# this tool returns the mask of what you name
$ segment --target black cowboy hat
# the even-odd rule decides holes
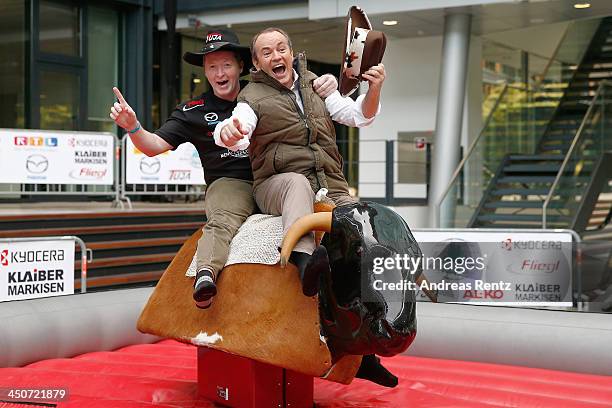
[[[248,74],[252,64],[250,50],[248,46],[241,46],[238,37],[233,31],[225,29],[212,29],[206,33],[204,40],[204,45],[201,51],[197,53],[187,52],[183,55],[183,60],[190,64],[201,67],[203,66],[203,56],[209,53],[221,50],[234,51],[240,56],[244,64],[241,76]]]

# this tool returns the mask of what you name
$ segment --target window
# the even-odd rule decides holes
[[[24,102],[25,90],[25,60],[24,55],[26,34],[25,29],[25,13],[23,0],[2,0],[0,4],[0,53],[1,57],[0,62],[0,127],[11,128],[25,128],[25,106]]]
[[[47,1],[40,1],[39,22],[39,43],[40,51],[44,53],[58,54],[77,57],[81,56],[81,28],[79,7]]]
[[[88,53],[87,69],[88,75],[87,93],[88,105],[87,121],[85,128],[92,131],[113,131],[115,126],[113,121],[109,117],[109,110],[114,100],[114,95],[111,87],[118,85],[118,53],[119,17],[116,11],[94,7],[88,7],[88,25],[87,29]]]

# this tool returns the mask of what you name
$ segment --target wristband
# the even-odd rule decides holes
[[[137,122],[137,124],[135,128],[129,131],[129,134],[133,134],[139,131],[140,129],[141,131],[141,126],[140,122]]]

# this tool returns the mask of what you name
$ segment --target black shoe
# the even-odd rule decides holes
[[[379,358],[372,354],[373,355],[364,355],[359,369],[355,377],[368,380],[385,387],[394,388],[398,383],[398,378],[386,369],[380,362]]]
[[[212,297],[216,295],[217,291],[214,275],[209,269],[201,269],[195,276],[193,298],[198,308],[205,309],[211,306],[212,301]]]
[[[306,253],[293,251],[290,256],[289,261],[297,267],[302,285],[302,291],[304,295],[310,297],[318,294],[319,288],[319,276],[321,268],[318,264],[321,263],[321,255],[316,249],[312,256]],[[325,260],[327,258],[327,253],[323,247],[324,253]]]
[[[322,244],[316,248],[307,264],[302,277],[302,286],[304,295],[309,296],[313,296],[319,293],[320,285],[320,276],[330,269],[327,250]]]

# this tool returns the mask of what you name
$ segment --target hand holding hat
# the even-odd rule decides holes
[[[340,93],[344,96],[352,94],[357,88],[361,80],[368,80],[371,86],[380,86],[384,80],[385,74],[384,67],[381,63],[386,46],[386,38],[383,32],[373,30],[365,12],[360,8],[352,5],[347,16],[345,35],[346,45],[344,49],[340,75],[340,83],[339,87]]]
[[[373,66],[361,75],[362,80],[368,80],[370,88],[382,88],[382,85],[386,77],[386,72],[383,64],[379,63],[378,65]]]

